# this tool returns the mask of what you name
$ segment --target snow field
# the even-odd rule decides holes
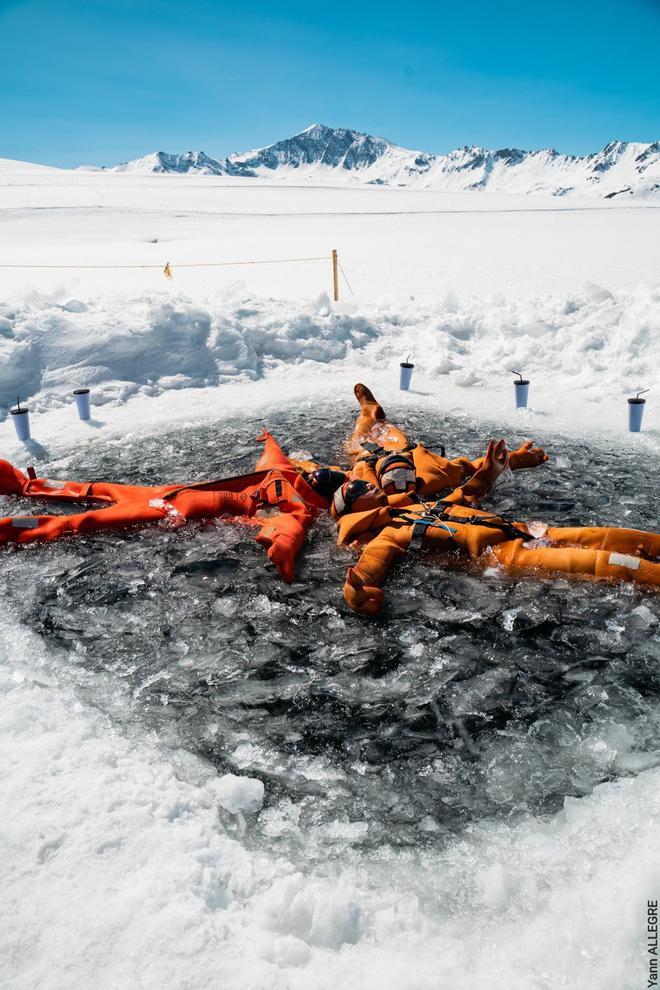
[[[0,298],[15,298],[20,291],[62,291],[81,298],[112,295],[187,294],[197,299],[228,289],[239,279],[248,295],[307,300],[331,289],[330,251],[336,247],[358,303],[396,302],[414,297],[433,302],[445,292],[485,299],[498,293],[512,300],[571,293],[590,280],[615,293],[658,281],[657,245],[660,228],[660,206],[514,195],[420,191],[382,187],[293,185],[251,179],[158,175],[142,176],[43,169],[18,170],[15,162],[0,170],[0,221],[4,230],[0,258]],[[240,267],[180,268],[179,263],[255,261],[322,256],[328,261]],[[154,269],[75,269],[81,265],[155,265]],[[2,264],[73,266],[74,270],[41,268],[5,269]],[[161,273],[168,260],[175,274],[171,285]],[[351,292],[342,284],[342,299],[352,300]]]

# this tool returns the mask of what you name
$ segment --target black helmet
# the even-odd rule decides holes
[[[329,500],[333,498],[335,491],[346,481],[347,475],[340,471],[336,471],[326,467],[322,467],[317,469],[309,474],[306,479],[311,488],[323,497]]]
[[[335,492],[331,508],[332,515],[337,518],[346,512],[367,510],[377,506],[387,504],[387,496],[372,484],[362,479],[356,479],[348,482]]]

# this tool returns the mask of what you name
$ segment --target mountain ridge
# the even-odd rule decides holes
[[[660,198],[660,143],[612,141],[598,152],[582,156],[559,153],[553,148],[528,151],[516,148],[487,149],[476,146],[465,146],[440,155],[401,147],[385,138],[346,128],[334,128],[314,123],[297,134],[264,147],[215,159],[201,151],[172,154],[159,151],[136,160],[112,167],[107,171],[172,174],[202,174],[270,178],[281,181],[306,179],[311,182],[345,182],[447,191],[486,191],[558,196],[576,195],[610,198],[629,196]]]

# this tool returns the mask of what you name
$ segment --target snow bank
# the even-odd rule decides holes
[[[151,395],[170,389],[216,385],[237,377],[256,379],[274,362],[305,361],[324,363],[344,358],[350,348],[360,348],[377,335],[375,324],[364,317],[332,312],[326,297],[307,305],[278,303],[268,300],[233,298],[221,303],[204,305],[182,297],[170,301],[158,296],[134,298],[58,299],[33,296],[16,306],[0,305],[0,401],[5,407],[14,401],[17,394],[30,399],[37,411],[62,402],[78,382],[94,388],[94,402],[121,401],[136,393]]]
[[[33,294],[14,304],[0,302],[0,401],[3,417],[19,392],[38,412],[61,404],[78,383],[93,387],[95,404],[122,401],[135,394],[154,395],[170,390],[257,379],[280,364],[305,364],[306,374],[328,364],[359,363],[363,369],[395,368],[410,351],[420,373],[460,387],[489,386],[510,377],[510,369],[522,370],[529,376],[554,382],[559,391],[581,391],[587,399],[601,396],[604,390],[623,394],[652,384],[653,371],[660,366],[660,286],[615,294],[589,282],[577,293],[529,300],[442,295],[434,304],[410,298],[395,305],[331,305],[325,295],[307,302],[288,302],[234,292],[200,302],[184,296],[106,296],[83,299]]]

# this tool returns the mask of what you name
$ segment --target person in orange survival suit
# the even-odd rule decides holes
[[[483,458],[472,460],[462,456],[449,461],[443,447],[441,453],[434,452],[420,444],[411,444],[406,436],[399,428],[388,421],[382,408],[365,385],[358,383],[353,389],[361,406],[354,429],[346,444],[347,455],[352,464],[351,468],[325,467],[313,461],[293,461],[313,488],[331,502],[338,489],[348,481],[362,480],[378,487],[387,494],[414,492],[421,496],[449,494],[465,483],[482,467]],[[534,447],[531,441],[526,441],[521,447],[508,455],[508,468],[512,470],[535,467],[547,461],[547,454],[539,447]]]
[[[444,490],[451,492],[473,476],[483,464],[483,457],[472,460],[462,456],[451,460],[446,458],[444,448],[438,454],[419,444],[411,444],[403,432],[387,420],[383,409],[366,386],[359,383],[353,388],[360,407],[354,430],[347,444],[347,450],[353,464],[351,478],[360,478],[380,487],[388,494],[409,490],[412,482],[416,492],[421,496],[437,494]],[[508,467],[512,471],[539,466],[549,459],[541,447],[534,447],[531,441],[526,441],[519,449],[509,452]]]
[[[511,521],[476,508],[478,501],[490,491],[510,460],[504,441],[490,442],[478,468],[465,483],[446,496],[436,499],[420,497],[418,486],[410,479],[395,492],[389,484],[390,493],[364,479],[350,480],[338,488],[333,499],[332,513],[339,523],[339,544],[362,548],[359,563],[348,569],[343,596],[351,609],[366,616],[375,616],[380,612],[384,597],[382,585],[394,563],[413,550],[427,549],[448,559],[457,557],[499,564],[511,572],[539,571],[569,573],[595,579],[626,580],[639,584],[660,587],[660,535],[634,530],[593,527],[534,527],[533,534],[528,524]]]
[[[0,460],[0,495],[26,496],[45,501],[90,502],[97,506],[81,513],[67,516],[46,515],[0,518],[0,544],[13,543],[18,544],[53,541],[66,536],[87,534],[107,530],[118,530],[164,521],[177,527],[189,519],[208,519],[223,516],[237,519],[258,529],[255,538],[264,547],[283,579],[290,583],[294,580],[295,560],[304,540],[305,533],[317,511],[327,509],[327,501],[310,487],[270,434],[264,433],[259,438],[266,446],[251,475],[188,485],[139,486],[97,482],[54,481],[36,477],[32,469],[27,476],[7,462]]]

